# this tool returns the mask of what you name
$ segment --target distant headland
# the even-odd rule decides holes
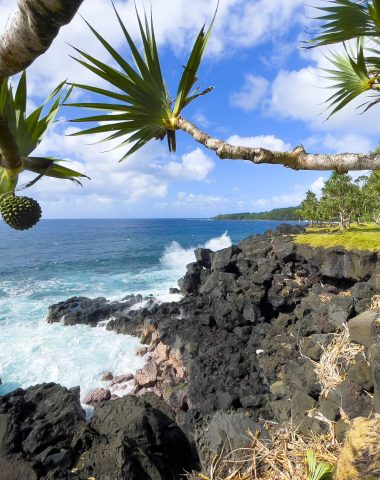
[[[300,216],[297,214],[298,206],[296,207],[278,208],[267,211],[255,213],[244,212],[244,213],[221,214],[216,216],[211,219],[216,220],[285,220],[299,220]]]

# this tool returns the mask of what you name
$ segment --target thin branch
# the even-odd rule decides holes
[[[0,38],[0,79],[11,76],[20,72],[30,65],[35,59],[47,50],[58,33],[60,28],[71,21],[81,4],[83,0],[18,0],[18,10],[4,33]]]
[[[180,116],[176,121],[175,127],[191,135],[195,140],[203,145],[207,148],[216,152],[217,156],[221,159],[240,160],[247,160],[257,164],[276,164],[297,170],[335,170],[339,172],[347,172],[353,170],[380,170],[380,153],[359,154],[351,153],[327,154],[313,154],[307,153],[302,145],[297,147],[291,151],[279,152],[257,147],[252,147],[234,146],[213,137],[202,131],[190,122]]]

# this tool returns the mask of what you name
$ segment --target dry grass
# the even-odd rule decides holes
[[[341,446],[335,439],[333,435],[325,435],[321,436],[313,435],[308,436],[300,435],[295,427],[291,424],[284,424],[279,427],[266,426],[269,436],[269,440],[262,440],[258,433],[254,434],[250,433],[251,444],[246,448],[238,449],[227,454],[223,452],[213,460],[209,475],[196,473],[188,475],[188,480],[306,480],[306,454],[308,450],[315,452],[317,459],[331,465],[336,463]]]
[[[361,353],[365,347],[351,342],[347,325],[344,325],[342,331],[336,335],[327,347],[320,346],[323,350],[323,352],[319,362],[313,362],[315,365],[315,370],[322,388],[322,395],[326,396],[330,391],[335,389],[346,377],[346,372],[348,367],[353,361],[357,354]]]
[[[328,294],[320,294],[319,297],[321,301],[321,303],[330,303],[332,299],[332,295]]]
[[[378,309],[380,309],[380,295],[376,294],[378,295],[374,295],[371,299],[371,305],[368,307],[373,310]]]

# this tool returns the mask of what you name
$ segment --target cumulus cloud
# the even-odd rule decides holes
[[[207,51],[209,55],[225,54],[237,49],[250,47],[287,31],[298,19],[303,7],[302,0],[273,0],[269,3],[265,0],[243,3],[239,0],[226,0],[220,3],[212,37]],[[50,49],[35,62],[29,69],[30,84],[35,95],[39,95],[41,83],[51,89],[67,76],[72,81],[79,82],[87,81],[90,73],[68,56],[74,53],[71,44],[109,63],[111,58],[103,48],[99,48],[99,44],[80,16],[76,15],[70,24],[62,28]],[[197,34],[204,23],[210,23],[218,1],[206,2],[199,0],[193,0],[191,9],[187,0],[155,0],[153,7],[153,15],[158,46],[169,46],[177,55],[186,56]],[[122,32],[118,25],[109,2],[102,0],[91,0],[82,4],[78,12],[117,49],[121,48],[125,42]],[[124,22],[134,38],[138,38],[138,29],[134,9],[134,2],[130,0],[115,0],[115,4]],[[0,35],[4,30],[10,16],[16,9],[14,0],[3,0],[0,4]],[[100,79],[93,76],[92,82],[101,83]],[[137,2],[138,7],[141,11],[145,3]],[[145,5],[148,11],[150,6]]]
[[[307,191],[310,190],[314,192],[319,198],[326,179],[322,176],[318,176],[311,184],[307,185],[296,185],[293,187],[293,191],[283,194],[275,195],[269,198],[260,198],[252,202],[253,208],[261,210],[267,210],[275,208],[279,208],[293,206],[298,206],[304,199]]]
[[[368,143],[368,135],[378,135],[377,120],[378,114],[375,107],[371,109],[363,115],[359,113],[364,109],[360,107],[366,99],[364,95],[356,99],[339,112],[328,118],[329,113],[326,102],[333,92],[330,88],[332,84],[325,76],[323,68],[331,68],[331,64],[328,59],[331,55],[326,48],[318,48],[303,54],[304,59],[308,61],[309,65],[298,70],[280,70],[272,84],[270,99],[268,103],[268,107],[273,115],[303,121],[314,131],[336,132],[341,135],[353,132],[357,135],[365,135]],[[338,51],[342,50],[343,46],[337,45],[333,50]]]
[[[225,141],[232,145],[250,147],[259,147],[271,150],[278,151],[290,150],[290,144],[286,143],[281,139],[273,135],[264,135],[248,137],[245,137],[237,135],[232,135]]]
[[[51,208],[65,209],[64,205],[71,205],[75,209],[70,213],[75,214],[76,206],[80,208],[91,205],[91,216],[97,209],[105,213],[112,212],[112,208],[118,208],[134,204],[140,200],[163,199],[167,196],[170,185],[177,181],[204,181],[214,167],[214,162],[198,148],[172,160],[167,151],[166,145],[159,142],[151,142],[122,163],[118,162],[122,154],[122,150],[118,149],[102,152],[106,147],[96,144],[87,144],[88,138],[67,136],[79,130],[75,127],[62,127],[58,124],[49,131],[46,137],[35,152],[35,156],[53,155],[71,160],[67,166],[80,171],[91,177],[91,181],[83,180],[84,190],[79,189],[71,182],[45,178],[38,182],[33,188],[33,194],[45,203],[49,203]],[[101,139],[101,134],[90,139],[93,142]],[[32,177],[24,176],[26,180]],[[79,200],[78,195],[83,198]]]
[[[183,155],[180,162],[170,162],[163,167],[163,171],[170,177],[176,179],[192,180],[199,181],[204,180],[215,166],[214,161],[209,158],[200,148],[197,148],[189,153]]]
[[[240,108],[245,111],[251,111],[255,109],[266,94],[268,90],[269,86],[269,82],[265,78],[251,74],[247,74],[245,77],[245,81],[240,91],[237,91],[231,94],[230,99],[230,105],[234,107]]]
[[[229,199],[226,197],[217,196],[213,195],[199,194],[180,192],[177,195],[177,199],[174,203],[174,207],[186,208],[191,209],[204,210],[225,205],[229,203]]]

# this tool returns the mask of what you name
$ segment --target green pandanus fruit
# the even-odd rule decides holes
[[[12,228],[18,230],[26,230],[31,228],[39,222],[42,212],[39,203],[35,200],[31,198],[23,196],[17,196],[11,193],[3,195],[0,204],[0,210],[3,220]]]

